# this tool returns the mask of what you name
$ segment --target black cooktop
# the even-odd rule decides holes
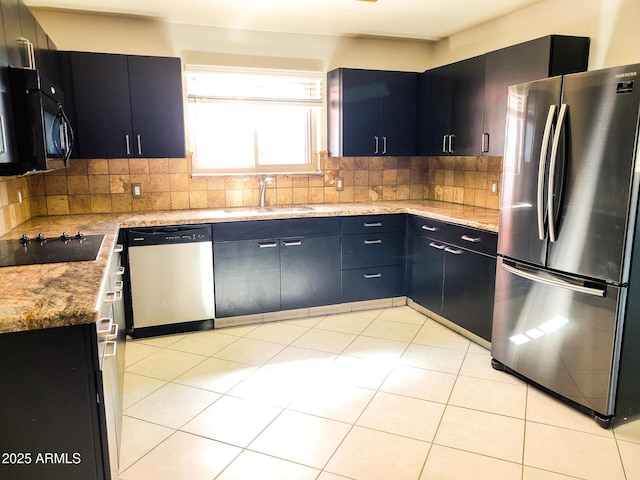
[[[40,234],[31,238],[24,235],[19,239],[7,240],[0,241],[0,267],[65,262],[86,261],[95,260],[100,250],[105,235],[85,235],[79,232],[75,236],[64,233],[58,237],[46,237]]]

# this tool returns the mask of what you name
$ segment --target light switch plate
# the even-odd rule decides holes
[[[142,191],[141,184],[139,183],[133,183],[132,185],[131,183],[132,194],[133,198],[141,198],[142,196]]]
[[[342,177],[337,177],[336,180],[336,190],[339,191],[343,191],[344,189],[344,178]]]

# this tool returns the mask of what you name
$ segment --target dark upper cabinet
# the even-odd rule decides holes
[[[484,78],[485,72],[484,55],[427,71],[421,75],[420,82],[418,132],[419,154],[428,156],[445,155],[478,155],[481,149],[482,131],[482,114],[484,99]]]
[[[179,58],[133,56],[79,52],[71,52],[69,56],[77,126],[78,157],[83,158],[122,158],[133,157],[156,158],[184,158],[185,152],[181,62]]]
[[[484,155],[503,156],[508,86],[547,77],[587,70],[589,47],[589,38],[551,35],[476,57],[429,70],[419,75],[418,90],[417,148],[419,155],[433,156],[440,155]]]
[[[484,137],[483,154],[500,157],[504,152],[504,137],[506,117],[508,86],[552,76],[587,71],[589,50],[589,38],[551,35],[488,53],[486,59],[484,110]]]
[[[330,156],[407,156],[415,154],[416,104],[417,96],[417,73],[404,72],[351,69],[337,69],[328,73],[328,140]]]

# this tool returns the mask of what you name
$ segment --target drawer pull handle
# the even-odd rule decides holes
[[[112,330],[113,319],[109,317],[105,317],[99,319],[96,324],[96,332],[99,338],[103,338],[110,334]]]
[[[116,268],[115,274],[116,276],[120,276],[124,275],[125,271],[125,267],[124,266],[120,266]]]
[[[116,244],[113,251],[115,252],[113,253],[119,253],[123,252],[124,248],[125,247],[121,244]]]
[[[114,357],[117,355],[117,345],[116,341],[106,341],[104,347],[104,354],[103,358],[107,358]]]
[[[445,248],[445,246],[443,245],[437,244],[433,242],[429,243],[429,246],[440,250],[444,250]]]
[[[381,244],[384,242],[380,239],[377,239],[373,240],[364,240],[364,244],[367,245],[377,244]]]
[[[433,227],[425,225],[423,225],[420,227],[424,230],[432,232],[436,232],[438,229],[437,227]]]
[[[108,291],[105,293],[105,297],[104,302],[110,304],[118,302],[122,300],[123,291],[121,290],[118,290],[114,291]]]
[[[284,241],[284,246],[300,246],[302,245],[302,241]]]
[[[444,250],[449,253],[453,254],[458,255],[462,254],[462,250],[455,250],[449,247],[446,247]]]
[[[382,223],[380,222],[369,223],[365,222],[364,225],[364,227],[382,227]]]
[[[474,243],[478,243],[482,240],[478,237],[473,237],[466,235],[464,235],[460,237],[463,240]]]
[[[278,246],[277,242],[272,242],[268,243],[259,243],[259,248],[274,248]]]
[[[121,279],[120,281],[116,281],[114,285],[114,289],[116,292],[121,291],[124,289],[124,283]]]
[[[381,278],[382,276],[382,274],[378,273],[374,274],[364,274],[364,278],[367,279],[372,279]]]

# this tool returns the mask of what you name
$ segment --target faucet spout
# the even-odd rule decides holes
[[[273,178],[269,177],[263,177],[261,178],[260,179],[260,185],[259,183],[260,191],[260,202],[259,207],[264,209],[265,205],[266,189],[267,185],[273,183]]]

